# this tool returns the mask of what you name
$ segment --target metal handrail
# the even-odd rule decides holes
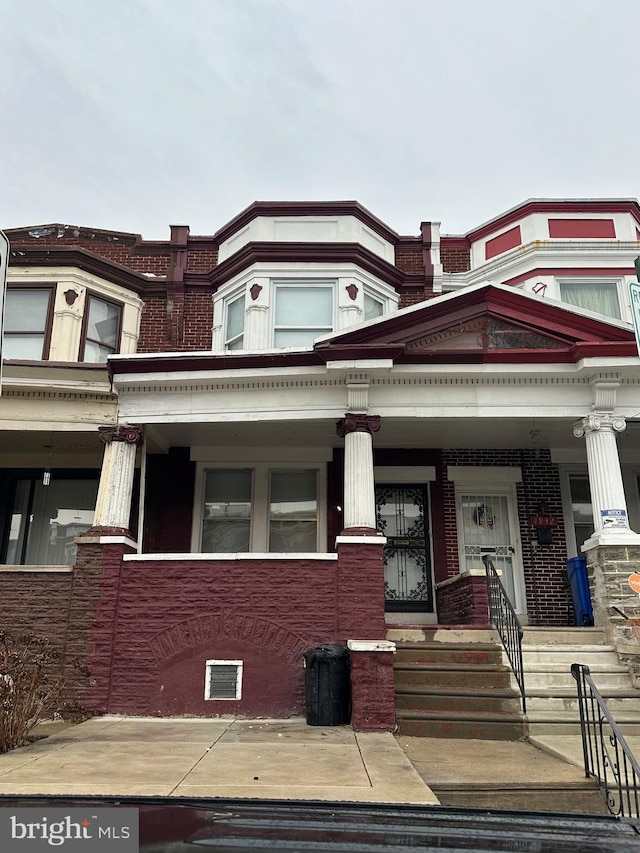
[[[482,557],[486,572],[490,622],[497,630],[508,658],[521,694],[522,710],[526,715],[526,702],[524,672],[522,649],[523,629],[513,606],[503,585],[493,562],[487,554]]]
[[[574,663],[571,667],[571,672],[577,684],[585,775],[594,777],[610,812],[616,817],[640,818],[640,765],[634,756],[623,735],[591,678],[588,665]]]

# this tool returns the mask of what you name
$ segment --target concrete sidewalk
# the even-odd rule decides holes
[[[304,799],[390,803],[435,804],[439,801],[417,772],[391,733],[356,733],[349,727],[311,727],[303,719],[273,720],[123,718],[99,716],[0,757],[0,794],[67,794]]]

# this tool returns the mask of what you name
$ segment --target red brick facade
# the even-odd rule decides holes
[[[529,621],[534,625],[566,625],[571,623],[571,603],[566,581],[566,548],[559,475],[558,469],[551,461],[548,449],[521,450],[443,450],[444,466],[520,466],[523,481],[517,484],[517,496],[523,567],[527,597]],[[460,572],[454,483],[444,480],[446,563],[449,576],[453,576]],[[538,513],[541,502],[545,503],[547,512],[558,519],[559,525],[554,529],[552,545],[538,545],[536,531],[530,526],[529,517]]]

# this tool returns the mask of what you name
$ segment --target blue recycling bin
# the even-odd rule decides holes
[[[572,598],[576,622],[577,626],[585,627],[594,625],[594,619],[587,574],[586,557],[580,556],[568,559],[566,567]]]

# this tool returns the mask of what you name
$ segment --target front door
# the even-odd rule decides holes
[[[517,612],[522,614],[526,612],[524,586],[519,556],[520,551],[515,509],[515,495],[510,487],[480,491],[460,489],[457,496],[457,510],[461,565],[460,570],[484,569],[482,557],[489,556],[500,573],[501,579],[510,600]]]
[[[433,611],[433,607],[428,520],[427,491],[424,485],[384,485],[376,486],[376,509],[377,529],[388,539],[384,551],[385,589],[385,606],[387,611],[402,612]]]

